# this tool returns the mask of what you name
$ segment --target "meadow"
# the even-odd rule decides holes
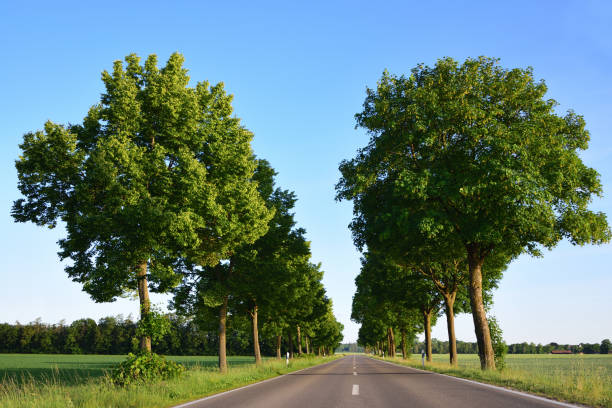
[[[4,408],[28,407],[47,408],[72,407],[94,408],[107,407],[168,407],[199,398],[333,360],[340,356],[322,357],[307,356],[293,359],[287,366],[284,360],[268,359],[258,368],[253,363],[253,357],[235,356],[228,357],[228,374],[220,374],[217,369],[217,356],[177,356],[168,358],[185,364],[189,369],[179,378],[145,385],[131,386],[123,388],[112,385],[105,374],[112,365],[122,360],[126,356],[84,355],[36,355],[0,354],[0,406]]]
[[[52,380],[66,384],[77,384],[85,382],[92,378],[103,377],[112,367],[125,359],[126,355],[74,355],[52,354],[0,354],[0,381],[24,382]],[[181,363],[188,368],[213,368],[217,366],[217,356],[169,356],[165,358]],[[228,365],[235,367],[252,364],[254,360],[252,356],[228,356]]]
[[[448,362],[449,358],[448,354],[434,354],[432,363],[425,363],[425,369],[449,375],[485,382],[532,393],[560,400],[584,404],[590,406],[612,408],[612,355],[593,354],[589,355],[511,354],[506,356],[506,366],[502,371],[485,372],[481,371],[478,355],[474,354],[458,354],[458,367],[451,367]],[[422,369],[421,355],[413,355],[408,361],[397,357],[394,362]]]

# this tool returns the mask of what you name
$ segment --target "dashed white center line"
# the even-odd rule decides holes
[[[356,376],[358,374],[355,372],[353,372],[353,375]]]
[[[352,390],[352,395],[354,396],[359,395],[359,386],[358,384],[354,384]]]

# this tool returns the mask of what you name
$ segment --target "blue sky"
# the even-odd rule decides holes
[[[224,82],[234,99],[235,113],[255,135],[253,146],[257,155],[269,160],[279,173],[278,184],[297,193],[296,217],[312,242],[313,259],[323,264],[325,283],[337,316],[345,325],[345,340],[355,341],[358,327],[350,321],[350,306],[360,262],[347,227],[352,215],[350,202],[335,203],[333,186],[339,178],[338,163],[368,141],[363,131],[355,129],[354,114],[360,110],[367,86],[374,87],[384,68],[395,74],[406,73],[419,62],[430,64],[447,55],[458,60],[483,55],[500,58],[506,68],[533,66],[536,77],[546,79],[550,97],[560,102],[559,113],[571,108],[585,117],[592,139],[589,150],[582,155],[586,163],[600,171],[605,197],[594,202],[593,208],[612,214],[612,55],[612,7],[605,2],[573,1],[456,2],[240,2],[95,2],[0,2],[0,93],[0,307],[0,322],[31,321],[40,316],[46,322],[138,312],[136,302],[124,298],[112,304],[95,304],[65,274],[55,252],[63,231],[13,223],[9,213],[12,201],[19,197],[14,166],[23,133],[39,129],[48,118],[58,123],[79,122],[103,90],[99,73],[129,53],[157,54],[162,64],[174,50],[184,54],[192,81]],[[508,342],[596,342],[612,337],[611,245],[576,248],[564,242],[540,259],[522,257],[509,267],[495,295],[494,309]],[[475,340],[470,316],[459,316],[456,331],[460,340]],[[447,339],[444,318],[433,330],[434,338]]]

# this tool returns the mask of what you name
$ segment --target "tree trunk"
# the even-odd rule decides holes
[[[482,293],[482,266],[484,262],[484,258],[477,253],[479,252],[477,245],[470,245],[467,247],[470,278],[469,287],[470,301],[478,347],[481,366],[482,370],[495,369],[495,365],[494,354],[486,314],[484,307]]]
[[[432,311],[423,311],[424,321],[425,340],[426,346],[426,359],[429,363],[432,361],[432,352],[431,329],[431,317]]]
[[[405,329],[401,329],[401,339],[402,357],[403,359],[407,359],[406,337],[407,337]]]
[[[445,305],[445,309],[447,321],[447,325],[449,344],[449,357],[451,365],[456,366],[458,361],[457,360],[457,349],[455,332],[454,319],[454,304],[456,296],[456,292],[444,295]]]
[[[305,338],[306,352],[306,354],[310,354],[309,343],[309,338],[306,334]]]
[[[289,331],[288,333],[289,347],[290,358],[293,358],[294,354],[294,347],[292,333]]]
[[[147,275],[147,262],[145,261],[138,266],[137,277],[138,292],[139,296],[140,310],[140,316],[142,322],[150,313],[150,304]],[[140,350],[151,354],[151,336],[143,336],[140,341]]]
[[[297,337],[298,355],[300,355],[301,357],[302,352],[301,335],[301,329],[299,325],[297,327]]]
[[[219,315],[219,369],[221,373],[226,373],[227,371],[226,341],[226,327],[227,315],[228,297],[226,294],[223,298],[223,302],[220,308]]]
[[[389,328],[390,342],[391,346],[390,353],[389,357],[393,357],[393,359],[396,355],[396,346],[393,328],[391,327]]]
[[[255,363],[257,365],[261,365],[262,361],[261,357],[259,341],[258,332],[258,307],[259,306],[255,305],[251,314],[252,318],[253,340],[254,349]]]
[[[277,359],[281,359],[281,345],[282,337],[281,335],[277,335],[276,351],[276,355]]]

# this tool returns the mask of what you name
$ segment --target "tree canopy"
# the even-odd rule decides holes
[[[105,91],[98,103],[92,106],[81,124],[65,126],[47,122],[43,130],[26,134],[21,145],[22,154],[16,163],[20,191],[25,197],[14,202],[12,213],[15,220],[53,227],[61,220],[66,226],[66,237],[59,241],[61,258],[69,258],[74,262],[65,268],[68,275],[98,302],[112,301],[127,290],[138,289],[144,318],[149,310],[148,290],[166,292],[182,279],[176,268],[185,255],[207,265],[225,258],[238,246],[252,242],[264,233],[272,215],[259,195],[252,177],[256,164],[250,145],[252,134],[232,115],[231,96],[225,93],[222,83],[212,86],[203,81],[192,88],[180,54],[174,53],[163,68],[158,68],[156,55],[150,55],[142,66],[134,53],[114,63],[112,72],[102,72]],[[150,339],[143,338],[143,348],[150,350]]]
[[[413,236],[402,250],[409,253],[420,242],[441,237],[450,242],[458,242],[464,249],[470,276],[468,286],[482,368],[494,368],[493,352],[482,297],[482,266],[491,253],[503,254],[508,260],[522,253],[541,255],[541,248],[553,248],[563,237],[576,244],[608,242],[610,234],[605,215],[587,208],[593,196],[600,196],[602,191],[598,173],[582,162],[578,152],[587,148],[589,137],[583,117],[571,111],[562,116],[555,112],[556,101],[544,98],[547,90],[545,82],[534,80],[532,69],[503,69],[494,58],[479,57],[460,64],[450,58],[441,59],[432,67],[420,64],[407,76],[397,76],[384,72],[375,89],[368,89],[362,112],[356,115],[357,125],[367,130],[371,136],[368,145],[358,151],[356,157],[339,164],[342,177],[336,186],[337,198],[354,200],[354,217],[351,227],[357,247],[376,246],[376,241],[402,235]]]

